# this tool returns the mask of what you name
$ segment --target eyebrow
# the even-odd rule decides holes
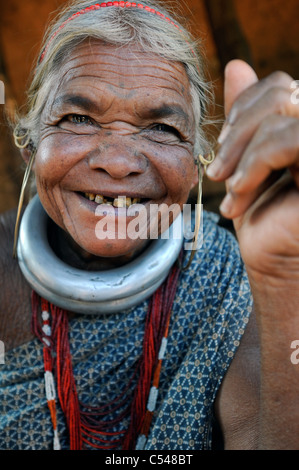
[[[137,113],[141,118],[148,119],[158,119],[175,117],[176,118],[188,125],[190,121],[190,117],[179,104],[174,104],[172,105],[165,103],[157,107],[146,108],[142,110],[142,113]],[[89,98],[82,95],[66,94],[56,98],[53,103],[51,107],[59,107],[63,105],[68,104],[84,111],[91,112],[100,113],[101,109],[99,105]]]
[[[99,111],[99,106],[94,102],[88,98],[81,95],[67,94],[65,95],[59,96],[59,97],[55,99],[53,103],[52,107],[58,106],[58,107],[65,104],[69,104],[76,107],[86,111]]]
[[[162,104],[161,106],[148,109],[142,112],[145,116],[146,117],[154,119],[158,119],[170,117],[178,117],[182,120],[187,123],[190,121],[190,117],[184,110],[180,105],[176,105]]]

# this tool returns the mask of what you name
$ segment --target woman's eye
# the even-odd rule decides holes
[[[92,125],[92,121],[91,120],[88,116],[84,115],[71,114],[66,117],[67,121],[77,124],[85,124]]]
[[[157,132],[164,133],[172,134],[177,137],[180,138],[181,138],[181,136],[178,130],[175,128],[166,124],[156,124],[150,129]]]
[[[67,114],[59,121],[58,126],[62,129],[76,134],[85,135],[93,134],[98,127],[96,122],[87,115],[73,114]]]

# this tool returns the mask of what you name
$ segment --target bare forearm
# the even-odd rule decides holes
[[[295,340],[299,340],[299,281],[292,280],[282,284],[260,279],[258,283],[251,280],[260,335],[261,355],[261,378],[259,448],[264,449],[299,449],[299,364],[296,363],[293,346]]]

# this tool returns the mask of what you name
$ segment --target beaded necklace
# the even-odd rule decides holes
[[[142,353],[136,368],[133,372],[124,391],[114,400],[100,407],[90,407],[80,404],[73,373],[72,361],[68,336],[68,318],[67,311],[55,306],[32,291],[32,328],[33,332],[43,344],[45,391],[53,428],[53,450],[60,450],[59,432],[57,418],[57,407],[56,386],[59,403],[66,419],[70,443],[70,450],[82,450],[86,444],[98,449],[106,449],[141,450],[145,447],[157,401],[161,368],[166,349],[170,317],[180,271],[179,263],[175,263],[166,280],[153,295],[150,301],[146,318]],[[126,417],[130,418],[128,430],[122,430],[112,432],[108,429],[120,422]],[[131,402],[126,406],[134,378],[137,382]],[[117,418],[106,420],[102,419],[118,411]]]

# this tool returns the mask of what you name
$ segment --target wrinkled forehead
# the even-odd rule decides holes
[[[49,97],[49,101],[57,100],[57,96],[63,93],[77,92],[92,93],[92,88],[105,87],[115,93],[116,98],[129,98],[134,94],[140,94],[141,99],[156,99],[160,96],[173,104],[179,103],[185,110],[187,114],[192,114],[191,105],[190,83],[183,64],[169,60],[151,52],[143,50],[139,45],[115,46],[106,44],[96,39],[88,39],[76,46],[67,56],[59,68],[55,82]]]

